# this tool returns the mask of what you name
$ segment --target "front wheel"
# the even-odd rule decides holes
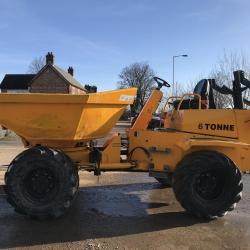
[[[178,165],[173,175],[173,187],[176,198],[187,211],[200,218],[207,218],[209,219],[222,216],[235,208],[236,204],[241,198],[241,194],[243,187],[241,179],[241,174],[239,170],[229,158],[216,152],[210,151],[198,151],[186,156]]]
[[[56,218],[64,214],[70,207],[76,196],[79,184],[79,180],[78,173],[73,163],[69,157],[60,151],[45,147],[34,147],[23,152],[16,157],[11,163],[5,175],[7,198],[9,202],[15,209],[18,212],[36,219]]]

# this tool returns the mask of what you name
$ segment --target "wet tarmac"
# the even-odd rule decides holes
[[[67,215],[60,219],[42,222],[31,220],[15,213],[10,205],[6,202],[3,190],[0,191],[0,248],[53,249],[250,249],[250,215],[249,211],[250,199],[250,175],[244,177],[244,195],[242,200],[234,211],[220,219],[210,221],[198,220],[187,214],[180,206],[174,197],[172,189],[163,187],[145,174],[131,173],[104,173],[97,184],[97,178],[87,173],[81,173],[81,187],[78,197],[74,205]]]

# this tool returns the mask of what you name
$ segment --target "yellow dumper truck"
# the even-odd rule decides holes
[[[173,187],[176,198],[187,211],[198,217],[207,218],[219,217],[232,210],[240,199],[243,187],[241,179],[241,173],[249,170],[250,152],[250,135],[248,131],[250,124],[250,111],[242,107],[249,102],[242,98],[242,92],[250,87],[250,83],[244,76],[244,72],[238,71],[234,73],[233,89],[217,86],[213,79],[204,79],[198,83],[193,93],[179,97],[169,98],[162,113],[164,124],[148,130],[148,125],[162,98],[161,86],[171,87],[167,82],[157,77],[153,78],[159,86],[152,93],[133,125],[127,132],[127,148],[122,147],[120,134],[115,134],[100,147],[93,143],[94,139],[105,137],[110,131],[129,104],[133,104],[137,90],[133,88],[82,95],[52,94],[0,94],[0,124],[16,133],[21,138],[26,149],[11,162],[5,175],[5,189],[9,203],[20,213],[38,219],[57,218],[64,214],[71,206],[77,194],[79,183],[78,170],[82,169],[93,172],[97,175],[104,171],[118,170],[123,171],[138,171],[147,172],[161,182]],[[213,90],[232,96],[234,104],[232,109],[217,109],[213,97]]]

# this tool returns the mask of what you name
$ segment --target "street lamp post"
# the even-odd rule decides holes
[[[174,80],[175,74],[175,58],[180,57],[188,57],[188,55],[186,54],[182,54],[184,55],[174,55],[173,58],[173,83],[172,81],[173,86],[172,91],[172,95],[177,95],[177,87],[176,85],[176,90],[174,94],[175,82],[175,78]]]

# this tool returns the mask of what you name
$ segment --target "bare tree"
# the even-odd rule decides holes
[[[120,79],[121,79],[118,83],[118,87],[120,88],[137,87],[138,89],[137,96],[134,105],[131,106],[131,115],[134,115],[139,112],[145,104],[155,85],[153,78],[155,74],[152,68],[146,63],[135,63],[124,68],[119,75]]]
[[[42,57],[37,57],[33,59],[29,66],[28,72],[34,74],[38,73],[45,65],[45,58],[41,56]]]
[[[211,72],[209,77],[214,79],[216,80],[216,84],[220,86],[224,85],[232,89],[233,73],[233,71],[238,70],[244,70],[245,72],[246,77],[250,77],[250,63],[247,56],[242,51],[241,53],[233,52],[228,53],[224,50],[224,56],[219,59],[217,64]],[[233,107],[233,101],[232,96],[228,95],[223,95],[215,91],[214,92],[215,103],[218,108]],[[246,91],[242,93],[244,98],[248,98],[249,96],[249,90]]]

